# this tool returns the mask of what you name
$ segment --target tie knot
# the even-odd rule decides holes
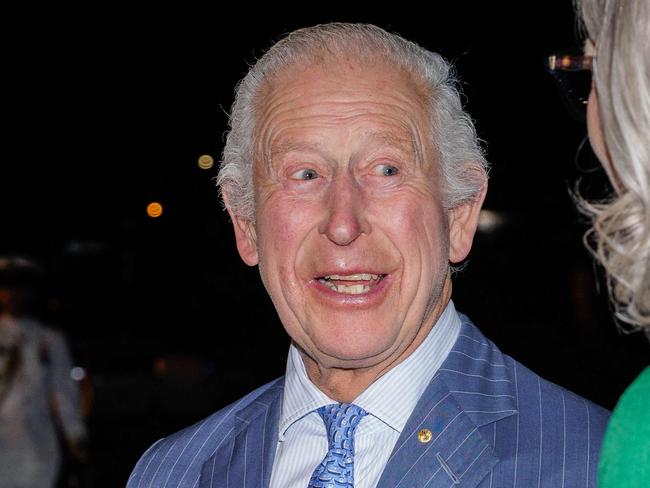
[[[355,430],[361,420],[367,413],[364,409],[354,404],[343,403],[341,404],[332,404],[319,408],[318,412],[323,419],[326,427],[330,448],[338,448],[347,450],[352,447],[352,441]]]
[[[309,488],[354,488],[354,432],[362,417],[368,413],[357,405],[344,403],[342,404],[332,404],[319,408],[318,412],[323,419],[327,430],[328,444],[328,450],[322,462],[316,467],[309,483]]]

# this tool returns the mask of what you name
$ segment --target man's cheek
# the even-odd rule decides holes
[[[269,225],[265,237],[266,244],[277,257],[277,259],[286,262],[290,261],[296,263],[307,256],[311,251],[307,250],[310,234],[314,232],[314,227],[313,223],[315,219],[296,209],[290,208],[286,211],[270,214]]]

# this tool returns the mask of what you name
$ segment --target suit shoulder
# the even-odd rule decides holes
[[[500,351],[498,347],[483,335],[466,316],[461,316],[464,323],[457,345],[454,349],[461,352],[454,360],[464,362],[464,368],[472,374],[494,382],[489,387],[501,394],[511,395],[515,401],[515,407],[519,412],[520,421],[525,422],[538,423],[540,418],[545,425],[552,425],[554,420],[567,419],[572,431],[583,430],[588,431],[594,439],[602,437],[609,415],[609,411],[590,401],[566,389],[543,378],[516,360]],[[461,369],[459,364],[456,369]]]
[[[519,362],[509,356],[505,356],[515,388],[520,419],[525,422],[537,423],[541,421],[546,429],[562,429],[565,434],[570,437],[586,437],[588,442],[593,445],[600,446],[606,429],[610,414],[608,410],[581,396],[538,375]]]
[[[156,442],[145,452],[137,463],[130,476],[126,488],[162,487],[193,487],[199,476],[203,464],[224,441],[231,437],[234,429],[234,419],[237,412],[254,402],[265,392],[273,388],[281,388],[282,378],[273,381],[255,390],[238,400],[223,408],[204,419],[190,426]]]
[[[610,415],[609,411],[589,400],[563,387],[543,378],[519,362],[509,356],[504,355],[511,371],[520,400],[532,397],[538,398],[545,406],[558,408],[558,415],[562,413],[572,415],[582,411],[589,416],[590,422],[596,426],[600,425],[604,427]]]

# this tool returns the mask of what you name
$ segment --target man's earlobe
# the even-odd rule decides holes
[[[242,259],[248,266],[254,266],[258,264],[257,240],[255,226],[252,221],[236,216],[231,215],[235,233],[237,248]]]
[[[449,252],[449,261],[453,263],[459,262],[466,258],[470,251],[474,237],[478,224],[481,208],[487,192],[487,179],[480,191],[473,200],[462,203],[448,211],[450,239]]]
[[[251,220],[236,215],[228,204],[228,198],[224,192],[223,197],[226,208],[230,216],[233,226],[238,251],[241,258],[247,265],[254,266],[258,264],[257,239],[255,225]]]

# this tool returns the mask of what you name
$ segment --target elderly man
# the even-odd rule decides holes
[[[498,350],[451,302],[450,264],[464,260],[470,249],[487,186],[485,164],[471,121],[463,111],[447,64],[439,57],[406,40],[369,25],[331,24],[295,31],[272,47],[251,69],[238,88],[219,180],[223,198],[233,223],[239,254],[248,265],[256,266],[291,341],[285,377],[264,386],[199,423],[156,443],[141,459],[129,480],[128,487],[410,487],[594,486],[597,457],[607,413],[591,403],[544,380]]]

